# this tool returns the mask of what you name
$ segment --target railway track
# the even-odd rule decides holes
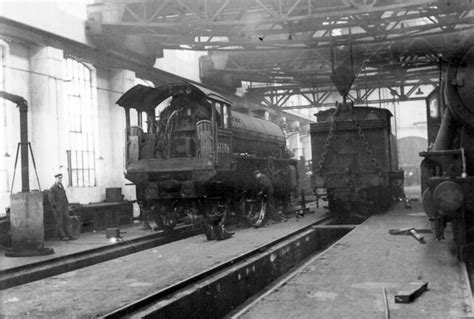
[[[220,318],[241,304],[248,298],[260,291],[277,278],[290,270],[306,258],[325,248],[354,228],[354,225],[332,225],[333,221],[330,217],[324,217],[316,222],[271,242],[267,243],[207,270],[124,306],[102,316],[102,318],[132,318],[155,317],[178,318]]]
[[[62,256],[49,259],[4,270],[0,270],[0,291],[6,289],[25,284],[78,269],[96,264],[137,252],[200,234],[203,231],[198,227],[189,224],[178,226],[170,232],[161,231],[137,238],[128,240],[120,241],[116,243]],[[303,209],[296,207],[286,217],[291,217],[297,212]]]
[[[92,249],[72,254],[12,268],[0,271],[0,290],[6,289],[67,272],[82,268],[144,250],[199,234],[201,230],[191,225],[179,226],[171,232],[158,232],[138,238],[119,242],[105,246]]]

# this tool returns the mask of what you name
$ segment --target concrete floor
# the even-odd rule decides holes
[[[390,235],[389,230],[409,227],[430,228],[430,223],[422,211],[420,200],[412,202],[414,208],[407,211],[400,202],[395,209],[385,214],[373,216],[347,235],[322,255],[314,259],[288,277],[234,317],[241,318],[379,318],[387,318],[385,314],[384,288],[386,293],[390,318],[460,318],[472,315],[470,294],[463,270],[452,250],[452,234],[447,234],[448,240],[438,242],[434,240],[434,234],[423,234],[427,244],[421,244],[409,235]],[[411,282],[428,282],[428,290],[411,303],[395,303],[394,296],[400,292],[409,288]]]
[[[258,229],[251,228],[239,229],[232,238],[224,241],[207,241],[204,235],[199,235],[92,266],[5,290],[0,292],[0,317],[25,318],[35,317],[46,318],[90,318],[109,312],[135,299],[142,298],[151,293],[191,276],[279,237],[311,223],[324,213],[325,209],[317,209],[316,213],[308,214],[303,218],[299,219],[292,218],[287,221],[268,225]],[[106,236],[100,233],[101,241]],[[70,245],[69,241],[60,245]]]
[[[461,267],[452,253],[449,241],[435,242],[432,234],[423,234],[427,242],[424,246],[409,236],[395,236],[387,234],[389,229],[409,227],[427,228],[431,226],[422,211],[419,185],[405,189],[407,196],[414,199],[412,210],[405,210],[400,202],[396,209],[384,215],[375,216],[348,235],[320,258],[315,260],[299,271],[289,275],[289,280],[273,289],[243,314],[241,318],[384,318],[383,288],[385,289],[391,318],[459,318],[470,314],[471,306]],[[286,223],[272,224],[260,229],[247,228],[238,230],[232,239],[224,241],[206,241],[204,235],[200,235],[85,268],[24,285],[0,291],[0,317],[13,318],[86,318],[98,316],[197,273],[267,242],[311,222],[326,211],[322,208],[302,219],[291,219]],[[62,253],[108,243],[103,233],[92,233],[75,242],[50,242],[45,245]],[[411,304],[394,304],[394,295],[414,281],[425,281],[429,283],[428,290]],[[126,239],[138,235],[130,230],[122,236]],[[0,266],[6,267],[5,257],[0,257]]]

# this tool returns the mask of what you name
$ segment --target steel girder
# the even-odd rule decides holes
[[[217,0],[106,0],[101,3],[88,6],[89,22],[98,24],[98,28],[88,30],[92,34],[130,35],[150,39],[157,38],[160,48],[181,49],[242,51],[257,50],[290,49],[331,46],[335,44],[371,44],[375,41],[382,42],[399,40],[416,35],[451,30],[464,26],[468,29],[473,19],[467,14],[472,8],[469,0],[446,1],[418,0]]]
[[[473,6],[469,0],[446,1],[420,0],[151,0],[126,0],[118,1],[106,0],[102,4],[89,6],[89,34],[102,40],[114,41],[128,50],[135,48],[141,53],[160,56],[162,49],[208,50],[206,75],[202,81],[219,82],[222,77],[231,78],[233,84],[244,81],[263,84],[258,88],[254,86],[247,94],[267,104],[283,106],[290,96],[282,98],[282,94],[293,95],[303,92],[312,98],[309,105],[322,105],[331,92],[337,91],[331,84],[330,76],[334,68],[348,63],[357,76],[352,94],[356,99],[365,95],[360,92],[382,87],[398,88],[394,98],[413,98],[403,92],[427,84],[435,84],[439,74],[439,59],[445,59],[474,33]],[[279,86],[292,87],[282,91]]]

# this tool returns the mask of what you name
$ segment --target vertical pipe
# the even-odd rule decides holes
[[[28,123],[27,118],[28,106],[26,102],[18,104],[19,109],[20,113],[20,143],[21,151],[22,183],[22,192],[30,192],[29,183],[29,172],[28,149]]]
[[[215,112],[216,103],[215,101],[211,101],[211,132],[213,141],[212,144],[212,148],[213,162],[216,163],[217,161],[217,145],[216,132],[217,128],[216,121],[216,110]]]
[[[0,91],[0,97],[8,100],[14,103],[18,106],[20,113],[20,141],[19,145],[21,150],[21,156],[22,178],[22,192],[29,192],[29,174],[28,151],[28,124],[27,117],[28,107],[28,103],[23,97],[11,94],[4,91]],[[15,171],[18,157],[18,148],[15,163]],[[12,186],[12,190],[13,188],[14,178],[13,177]]]
[[[72,168],[72,157],[71,150],[67,150],[66,152],[67,156],[67,164],[68,182],[68,186],[71,187],[72,187],[73,183]]]
[[[154,109],[152,114],[151,111],[147,112],[148,127],[147,132],[147,133],[151,133],[154,134],[155,132],[155,122]]]
[[[125,135],[126,133],[125,140],[125,165],[128,165],[129,161],[129,149],[130,145],[129,141],[130,131],[130,108],[126,107],[125,108],[125,128],[126,126]],[[138,124],[141,125],[141,123]]]

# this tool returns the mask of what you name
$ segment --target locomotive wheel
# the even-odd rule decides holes
[[[266,210],[266,204],[263,197],[256,200],[249,199],[243,198],[241,202],[241,212],[245,219],[246,223],[250,226],[257,228],[262,227],[266,224],[267,220],[268,220]]]
[[[171,213],[159,214],[155,215],[155,220],[159,227],[160,228],[166,231],[169,231],[174,229],[177,223],[177,219],[176,214],[175,212],[169,212]]]
[[[174,208],[166,205],[162,205],[159,211],[154,214],[154,218],[159,228],[166,231],[170,231],[174,229],[177,223],[177,215],[175,211],[172,209]]]

